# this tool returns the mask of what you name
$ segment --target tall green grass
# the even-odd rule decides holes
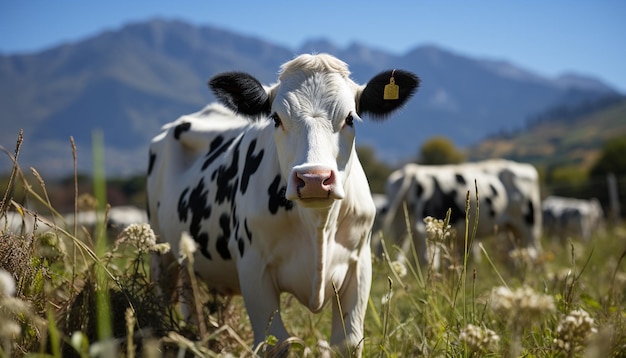
[[[466,253],[472,245],[478,245],[482,254],[479,262],[467,256],[455,257],[456,248],[445,237],[439,238],[445,264],[438,271],[426,263],[419,263],[413,247],[410,260],[399,262],[394,259],[399,251],[395,238],[383,237],[384,255],[373,258],[373,280],[365,326],[363,355],[367,357],[583,357],[626,357],[626,228],[619,226],[596,233],[589,243],[575,238],[567,242],[554,242],[546,238],[542,239],[543,253],[532,261],[521,249],[509,254],[502,251],[495,236],[480,241],[468,230],[465,234]],[[97,239],[104,229],[68,227],[47,197],[44,179],[38,175],[35,183],[28,182],[17,161],[19,147],[10,157],[15,160],[12,182],[21,181],[24,194],[42,208],[34,212],[11,199],[17,195],[11,188],[4,188],[0,219],[8,209],[20,212],[33,223],[26,233],[9,233],[0,225],[0,267],[17,278],[15,297],[0,296],[0,357],[134,356],[161,357],[190,355],[211,357],[228,355],[243,356],[263,355],[273,350],[251,346],[252,333],[241,297],[229,298],[220,297],[199,282],[193,287],[202,304],[198,313],[206,324],[204,329],[183,321],[176,307],[169,301],[157,295],[149,276],[148,262],[149,252],[156,249],[149,228],[140,225],[120,233],[108,232]],[[290,356],[318,356],[326,349],[323,343],[330,335],[330,306],[320,314],[311,314],[291,296],[286,294],[281,297],[283,319],[293,336]],[[12,322],[19,327],[19,333],[1,330]],[[98,194],[97,203],[106,214],[106,200]],[[433,222],[446,232],[447,221]],[[103,193],[104,173],[96,187]],[[413,225],[413,218],[405,217],[406,225]],[[265,344],[270,346],[275,343],[269,338]],[[107,221],[103,215],[101,228]]]

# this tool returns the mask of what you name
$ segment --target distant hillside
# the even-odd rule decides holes
[[[423,141],[434,135],[445,135],[462,147],[478,142],[488,134],[523,128],[530,116],[551,107],[591,100],[615,93],[613,89],[589,76],[571,74],[555,79],[544,78],[509,62],[473,59],[432,45],[418,47],[398,57],[360,43],[340,48],[325,40],[310,41],[298,49],[288,49],[258,38],[248,37],[210,27],[197,27],[178,21],[152,20],[101,33],[83,41],[56,47],[34,54],[0,56],[0,144],[12,151],[19,128],[25,129],[21,162],[44,173],[65,174],[72,168],[69,137],[73,135],[78,145],[78,163],[81,171],[91,171],[90,145],[92,131],[99,128],[104,134],[106,146],[107,174],[137,174],[145,169],[148,143],[163,124],[184,114],[196,111],[214,99],[206,84],[210,77],[222,71],[235,70],[250,72],[266,84],[274,82],[280,65],[301,52],[329,52],[348,62],[356,81],[363,83],[382,70],[400,68],[413,71],[422,78],[422,87],[405,109],[383,124],[366,121],[358,126],[358,144],[372,146],[380,157],[392,163],[413,156]],[[0,158],[0,172],[9,171],[8,160]]]
[[[575,166],[588,170],[594,163],[605,141],[618,136],[626,136],[626,97],[618,97],[612,96],[601,100],[590,102],[581,102],[578,106],[562,107],[555,107],[536,117],[531,121],[526,129],[512,133],[495,135],[468,149],[469,159],[506,158],[532,163],[540,167],[563,166]]]

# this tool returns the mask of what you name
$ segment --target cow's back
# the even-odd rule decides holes
[[[150,161],[147,180],[148,211],[150,223],[162,242],[170,242],[171,251],[176,257],[179,253],[179,242],[182,231],[190,234],[199,247],[199,260],[196,260],[196,271],[201,272],[219,289],[225,292],[239,292],[238,280],[228,245],[229,235],[221,235],[213,228],[230,227],[231,223],[224,223],[222,214],[232,210],[224,200],[220,203],[216,200],[215,173],[215,164],[228,163],[234,160],[233,144],[245,131],[250,125],[249,121],[239,117],[220,105],[213,104],[196,113],[184,116],[164,126],[161,133],[152,140],[150,147]]]
[[[422,188],[418,195],[419,211],[423,217],[429,216],[440,219],[444,218],[450,208],[450,223],[455,229],[458,241],[465,238],[465,229],[466,209],[469,216],[469,232],[470,236],[475,230],[478,237],[485,237],[493,234],[495,229],[500,223],[501,215],[509,202],[504,187],[497,177],[474,169],[470,166],[462,165],[446,165],[442,166],[422,166],[416,171],[418,186]],[[474,229],[475,217],[478,212],[479,216],[478,226]]]
[[[541,202],[539,180],[539,175],[535,167],[531,164],[499,159],[476,163],[485,171],[497,175],[505,186],[509,200],[503,218],[505,224],[508,229],[513,231],[516,237],[520,240],[521,245],[539,250],[541,249],[540,239],[542,230],[542,221]]]

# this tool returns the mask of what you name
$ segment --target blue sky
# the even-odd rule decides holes
[[[142,21],[156,17],[184,20],[196,25],[210,25],[261,38],[294,49],[308,39],[327,38],[341,47],[356,42],[400,54],[420,45],[435,44],[461,54],[474,57],[509,61],[542,75],[552,77],[569,71],[596,77],[626,93],[626,0],[479,0],[333,1],[326,0],[308,1],[288,0],[282,1],[202,0],[110,0],[106,1],[54,0],[0,0],[0,54],[30,53],[63,43],[81,40],[104,30],[115,30],[127,23]]]

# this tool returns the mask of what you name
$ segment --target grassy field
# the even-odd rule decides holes
[[[495,237],[471,243],[479,248],[481,260],[464,260],[444,255],[446,264],[440,270],[408,260],[406,264],[391,260],[397,249],[383,236],[387,254],[373,259],[373,285],[367,313],[363,354],[367,357],[578,357],[626,357],[626,228],[619,226],[595,234],[589,243],[574,238],[568,242],[543,241],[543,252],[532,260],[523,249],[503,254]],[[176,308],[156,295],[148,273],[149,251],[164,249],[154,243],[154,236],[148,226],[134,225],[120,233],[106,232],[104,215],[95,228],[66,227],[47,199],[42,181],[23,186],[30,196],[45,207],[37,216],[12,201],[8,190],[1,199],[0,218],[9,210],[20,213],[30,233],[10,232],[4,220],[0,222],[0,306],[0,357],[77,357],[97,356],[116,357],[251,356],[272,353],[273,338],[269,336],[264,347],[251,347],[252,335],[241,297],[227,298],[216,296],[200,284],[191,288],[202,300],[202,328],[182,321]],[[311,314],[289,295],[283,295],[283,318],[294,337],[289,355],[315,357],[328,353],[323,343],[330,335],[330,308],[318,315]],[[440,230],[435,236],[443,248],[447,247],[445,222],[436,222]],[[96,205],[98,199],[80,200],[81,205]],[[43,195],[38,194],[34,187],[43,188]]]

